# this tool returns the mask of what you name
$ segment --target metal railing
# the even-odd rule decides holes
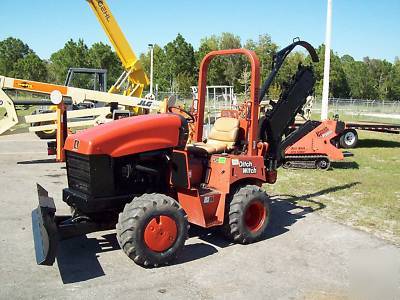
[[[335,98],[329,98],[329,114],[336,114],[362,117],[365,116],[370,116],[370,118],[381,116],[388,118],[392,117],[396,119],[400,118],[400,100],[394,101],[371,99],[357,99]],[[250,96],[246,94],[235,94],[235,103],[229,103],[222,94],[212,95],[212,96],[206,105],[206,118],[208,114],[211,118],[215,118],[217,113],[222,109],[230,109],[234,105],[239,105]],[[177,104],[184,106],[187,110],[192,106],[192,95],[189,93],[174,93],[177,100]],[[321,99],[318,98],[313,101],[312,112],[318,114],[321,110]],[[158,96],[159,100],[172,94],[159,92]],[[213,100],[217,98],[217,102]]]
[[[329,98],[329,112],[334,113],[358,114],[369,113],[397,114],[400,113],[400,101],[371,100],[369,99],[351,99],[333,98]],[[321,111],[321,100],[317,99],[314,104],[313,111]]]

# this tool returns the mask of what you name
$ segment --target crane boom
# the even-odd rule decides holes
[[[133,51],[130,45],[118,24],[105,0],[86,0],[89,4],[108,37],[122,63],[124,67],[125,71],[117,81],[110,89],[109,92],[114,93],[120,92],[122,85],[128,78],[129,82],[128,87],[124,89],[124,94],[130,96],[141,97],[144,87],[149,84],[148,78],[139,60]]]

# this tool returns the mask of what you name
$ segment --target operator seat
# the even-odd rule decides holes
[[[237,139],[239,131],[239,120],[235,118],[225,117],[221,117],[216,120],[210,132],[206,143],[200,142],[188,145],[186,148],[189,153],[200,155],[209,155],[213,154],[222,153],[233,149]]]

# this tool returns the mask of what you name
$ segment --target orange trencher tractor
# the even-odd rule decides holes
[[[283,134],[311,91],[315,82],[311,68],[300,68],[288,90],[269,116],[259,125],[259,101],[265,94],[270,83],[259,93],[260,75],[259,60],[254,52],[244,49],[214,51],[205,56],[200,67],[198,100],[194,101],[192,114],[176,107],[169,109],[170,113],[136,116],[101,125],[69,136],[65,144],[68,187],[63,190],[63,201],[71,207],[72,216],[57,216],[54,201],[38,184],[39,206],[31,213],[37,264],[52,265],[55,260],[58,241],[95,231],[116,228],[117,239],[121,248],[135,263],[147,267],[162,265],[174,259],[182,249],[188,236],[189,223],[206,228],[219,226],[227,237],[236,243],[250,243],[257,240],[264,234],[270,219],[269,198],[261,188],[262,183],[275,183],[279,144]],[[215,122],[205,142],[203,137],[207,68],[215,56],[244,54],[251,63],[251,98],[238,110],[224,110]],[[278,70],[286,55],[297,45],[306,46],[312,56],[316,58],[315,50],[308,43],[297,41],[284,49],[285,55],[277,57]],[[194,142],[187,145],[189,131],[188,123],[194,123]],[[260,129],[268,131],[261,138]],[[271,82],[277,71],[268,77]]]

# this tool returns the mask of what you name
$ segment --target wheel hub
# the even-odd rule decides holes
[[[163,215],[152,218],[147,225],[144,231],[144,239],[145,243],[150,250],[157,252],[163,252],[167,250],[175,243],[177,236],[177,226],[175,220],[168,216]]]
[[[316,165],[316,168],[321,170],[325,170],[329,169],[330,165],[330,163],[329,159],[325,158],[321,158],[321,159],[316,160],[315,167]]]
[[[345,135],[345,143],[348,145],[352,145],[354,143],[355,139],[355,134],[352,132],[347,132]]]
[[[254,232],[258,231],[263,225],[266,219],[267,215],[267,211],[265,207],[261,201],[257,200],[256,200],[247,207],[245,214],[245,224],[249,231]]]

